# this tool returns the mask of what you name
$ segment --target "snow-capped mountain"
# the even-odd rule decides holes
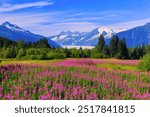
[[[140,46],[143,44],[145,45],[150,44],[150,23],[145,24],[145,25],[137,27],[130,29],[123,29],[115,30],[115,31],[109,28],[105,27],[100,27],[93,30],[89,32],[73,32],[69,31],[65,32],[61,32],[60,34],[52,36],[49,37],[48,41],[52,48],[53,47],[60,47],[60,45],[65,46],[94,46],[98,43],[98,39],[101,33],[102,34],[103,34],[106,40],[107,45],[110,42],[111,38],[114,34],[118,35],[120,39],[125,38],[126,40],[127,46],[130,47]],[[12,40],[17,41],[20,39],[22,39],[26,42],[35,42],[39,40],[40,39],[45,38],[44,36],[35,34],[29,31],[23,29],[16,25],[12,24],[8,22],[6,22],[1,25],[0,26],[0,35],[1,37],[5,37]]]
[[[118,35],[120,39],[125,38],[126,42],[128,47],[132,47],[141,46],[142,44],[146,45],[150,44],[150,23],[147,23],[147,24],[130,29],[126,29],[122,28],[118,30],[115,30],[115,31],[109,28],[105,27],[103,27],[97,28],[91,31],[86,33],[82,33],[76,32],[76,35],[74,36],[73,37],[74,33],[70,32],[69,33],[65,32],[60,33],[59,35],[53,36],[51,38],[58,43],[63,46],[94,46],[98,43],[98,39],[101,33],[102,34],[103,34],[106,40],[106,42],[108,45],[111,39],[114,34]]]
[[[60,34],[53,36],[49,37],[50,39],[60,44],[61,45],[76,45],[79,40],[85,35],[85,33],[75,32],[68,31],[66,32],[61,32]]]
[[[112,37],[115,33],[112,29],[105,27],[99,27],[101,28],[97,28],[87,33],[78,41],[76,45],[79,46],[83,46],[81,45],[88,46],[94,46],[98,43],[98,39],[101,33],[102,34],[103,34],[106,40],[107,39],[108,39]]]
[[[10,22],[6,22],[1,25],[0,26],[0,36],[3,37],[10,39],[14,41],[18,41],[20,39],[24,40],[24,42],[35,42],[41,39],[46,38],[44,36],[32,33],[29,31],[25,30],[14,24],[8,23]],[[53,41],[49,39],[49,41],[48,39],[50,45],[52,46],[50,47],[60,47],[60,45]]]
[[[32,33],[28,31],[21,28],[14,24],[8,23],[10,22],[6,22],[1,25],[1,26],[5,27],[13,31],[16,31],[30,34]]]
[[[112,37],[112,35],[116,34],[115,33],[112,29],[105,27],[99,27],[101,28],[97,28],[91,31],[86,33],[84,32],[69,32],[71,31],[65,32],[61,32],[60,34],[49,37],[52,40],[58,43],[63,46],[69,46],[67,45],[72,46],[95,46],[97,44],[99,36],[101,35],[99,34],[103,34],[106,39],[108,39]]]

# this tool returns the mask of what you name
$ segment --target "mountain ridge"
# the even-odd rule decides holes
[[[41,35],[35,34],[29,31],[25,30],[14,24],[11,24],[11,23],[7,21],[5,22],[4,23],[0,25],[0,36],[3,37],[10,39],[14,41],[19,41],[17,40],[21,39],[25,42],[27,43],[28,42],[36,42],[40,40],[41,39],[46,38],[46,37]],[[52,48],[53,47],[61,47],[60,45],[53,41],[49,39],[48,40],[48,41]]]
[[[52,47],[71,46],[93,46],[97,45],[100,34],[103,34],[108,45],[113,35],[117,35],[120,39],[125,38],[126,42],[128,47],[134,47],[144,45],[142,44],[146,45],[150,44],[150,23],[146,23],[145,25],[136,27],[131,29],[123,29],[117,30],[117,31],[107,27],[99,27],[94,29],[94,30],[87,32],[77,32],[79,31],[73,32],[69,31],[65,32],[63,31],[59,34],[48,37],[48,41],[49,43]],[[27,30],[25,30],[14,24],[12,24],[9,22],[5,22],[1,25],[0,26],[0,35],[1,37],[5,37],[14,41],[18,41],[19,39],[23,39],[24,42],[35,42],[43,38],[47,38],[46,37],[41,35],[35,34]]]
[[[94,40],[93,46],[94,44],[95,46],[95,42],[96,44],[98,40],[97,39],[101,33],[105,35],[104,36],[105,38],[109,38],[114,34],[116,33],[111,29],[107,27],[100,27],[98,28],[97,28],[93,30],[90,32],[73,32],[69,31],[65,32],[62,31],[60,34],[48,37],[52,40],[55,41],[61,45],[66,46],[71,46],[69,45],[76,46],[74,45],[79,46],[92,46],[88,44],[91,43],[92,40]],[[76,35],[73,34],[77,33],[76,34]]]
[[[61,42],[60,40],[61,34],[52,36],[52,38],[50,38],[58,43],[63,46],[94,46],[98,43],[98,39],[101,33],[102,34],[103,34],[105,38],[107,44],[109,44],[110,41],[113,35],[117,35],[120,39],[125,38],[126,42],[128,47],[132,47],[141,46],[142,44],[146,45],[150,44],[150,23],[146,23],[146,24],[142,26],[138,26],[130,29],[123,29],[115,30],[115,31],[107,27],[100,27],[93,30],[85,33],[81,36],[81,35],[74,38],[74,42],[73,44],[68,42],[66,42],[66,38],[61,37]],[[67,40],[71,40],[72,39],[71,35],[70,37],[71,38],[67,37]],[[54,39],[57,37],[57,40]],[[80,33],[79,31],[78,33]]]

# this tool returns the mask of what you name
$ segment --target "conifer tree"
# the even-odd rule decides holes
[[[116,57],[117,53],[118,53],[118,49],[119,37],[116,35],[114,35],[111,40],[110,43],[110,51],[111,57]]]
[[[17,45],[18,43],[18,47],[19,49],[24,48],[24,41],[21,39],[19,39]]]
[[[97,48],[101,53],[105,45],[105,39],[102,33],[99,38],[98,45],[97,44]]]
[[[110,57],[110,51],[108,46],[106,45],[105,45],[102,52],[103,53],[105,57]]]
[[[128,59],[129,57],[128,49],[127,48],[125,39],[121,40],[120,40],[118,44],[118,53],[117,58],[122,59]]]

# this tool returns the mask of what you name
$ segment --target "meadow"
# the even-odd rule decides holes
[[[143,100],[150,99],[150,72],[142,72],[137,69],[137,66],[139,62],[138,60],[129,60],[107,59],[64,59],[64,60],[34,61],[22,61],[10,60],[0,61],[0,100]]]

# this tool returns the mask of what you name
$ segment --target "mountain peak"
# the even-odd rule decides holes
[[[21,29],[21,28],[14,24],[11,24],[11,23],[7,21],[3,23],[2,26],[4,26],[8,28],[9,27],[17,28]]]
[[[99,32],[99,33],[103,34],[103,32],[108,33],[113,33],[115,32],[111,29],[107,27],[100,27],[98,28],[97,28]]]
[[[2,24],[3,25],[5,26],[6,25],[11,25],[11,23],[7,21]]]
[[[17,31],[21,32],[30,33],[30,32],[23,29],[18,26],[7,21],[5,22],[1,25],[1,26],[5,27],[13,31]]]
[[[2,24],[4,27],[6,25],[10,25],[11,23],[7,21]]]

